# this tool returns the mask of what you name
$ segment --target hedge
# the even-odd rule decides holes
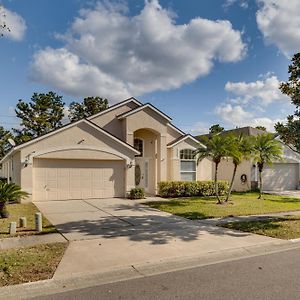
[[[158,195],[162,197],[167,198],[199,196],[214,196],[215,194],[214,181],[193,181],[189,182],[181,181],[166,181],[158,183]],[[226,181],[218,181],[219,195],[225,195],[228,191],[229,187],[229,183]]]

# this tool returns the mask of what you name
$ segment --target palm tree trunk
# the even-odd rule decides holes
[[[222,203],[219,196],[218,187],[218,180],[217,182],[218,175],[217,177],[218,173],[218,163],[216,163],[215,166],[215,176],[214,180],[215,186],[215,193],[218,201],[217,204],[222,204]]]
[[[262,170],[259,170],[259,180],[260,184],[259,191],[259,195],[258,199],[262,199],[263,194],[262,179]]]
[[[229,189],[227,195],[225,202],[228,202],[230,196],[232,191],[234,181],[236,174],[237,168],[237,164],[234,164],[234,167],[233,174]]]

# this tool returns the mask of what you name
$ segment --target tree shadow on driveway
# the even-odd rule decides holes
[[[120,237],[126,237],[132,241],[147,241],[151,244],[166,244],[175,239],[187,242],[200,239],[202,235],[209,235],[239,237],[244,237],[249,235],[249,233],[235,231],[233,230],[200,223],[196,221],[189,220],[169,214],[138,204],[134,205],[119,205],[107,211],[108,215],[104,217],[103,216],[92,220],[81,220],[57,224],[56,227],[67,239],[71,240],[92,239],[101,238],[114,239]],[[105,207],[101,210],[106,211]]]

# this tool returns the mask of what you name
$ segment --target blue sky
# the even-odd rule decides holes
[[[297,32],[300,25],[300,2],[296,0],[215,0],[206,1],[192,0],[187,1],[173,0],[131,0],[125,1],[41,0],[8,0],[0,2],[5,10],[7,23],[11,29],[0,41],[1,54],[0,59],[0,125],[7,127],[16,127],[18,122],[14,116],[13,109],[19,99],[29,100],[33,92],[45,92],[52,90],[62,95],[67,106],[73,99],[79,101],[86,96],[97,95],[108,98],[113,104],[132,95],[144,102],[150,102],[172,117],[175,124],[184,130],[195,134],[204,132],[213,124],[218,123],[227,128],[250,125],[263,125],[271,130],[275,122],[283,120],[293,109],[288,99],[278,91],[279,82],[288,78],[287,70],[291,55],[300,51],[300,36]]]

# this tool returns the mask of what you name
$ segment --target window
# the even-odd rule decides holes
[[[140,154],[138,155],[135,156],[137,157],[142,157],[143,155],[143,140],[138,138],[135,138],[134,141],[134,148],[140,152]]]
[[[196,180],[196,160],[194,156],[194,151],[190,149],[185,149],[180,151],[180,170],[181,180],[184,181],[192,181]]]

